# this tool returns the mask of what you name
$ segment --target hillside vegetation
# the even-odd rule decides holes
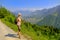
[[[26,22],[23,20],[22,19],[21,31],[24,35],[28,35],[34,40],[60,40],[60,30],[56,28],[55,28],[52,26],[46,26],[48,25],[44,26],[46,25],[39,26],[35,24],[32,24],[28,22]],[[17,27],[15,23],[14,22],[15,18],[14,14],[13,14],[5,8],[4,7],[0,7],[0,18],[2,21],[4,23],[9,27],[15,31],[17,32]]]

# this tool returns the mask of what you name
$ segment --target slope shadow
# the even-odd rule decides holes
[[[18,34],[8,34],[4,36],[9,37],[18,38],[17,35]]]

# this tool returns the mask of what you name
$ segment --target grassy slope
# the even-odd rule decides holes
[[[34,28],[32,27],[33,25],[32,26],[27,23],[25,24],[24,22],[21,26],[21,31],[24,35],[28,35],[32,37],[31,38],[34,40],[59,40],[60,38],[60,33],[54,32],[53,30],[54,33],[51,32],[49,35],[49,33],[52,29],[50,31],[49,27],[45,28],[44,27],[43,25],[40,29],[40,31],[37,27],[36,30],[34,26]],[[17,26],[16,25],[6,21],[5,22],[3,18],[2,20],[3,22],[15,31],[17,31]],[[29,25],[29,26],[28,27],[28,25]]]

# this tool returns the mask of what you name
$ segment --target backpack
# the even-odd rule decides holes
[[[16,17],[14,23],[17,24],[17,19]]]

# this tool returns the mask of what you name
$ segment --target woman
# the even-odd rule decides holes
[[[18,33],[20,39],[20,35],[21,25],[21,15],[22,14],[18,13],[17,21]]]

